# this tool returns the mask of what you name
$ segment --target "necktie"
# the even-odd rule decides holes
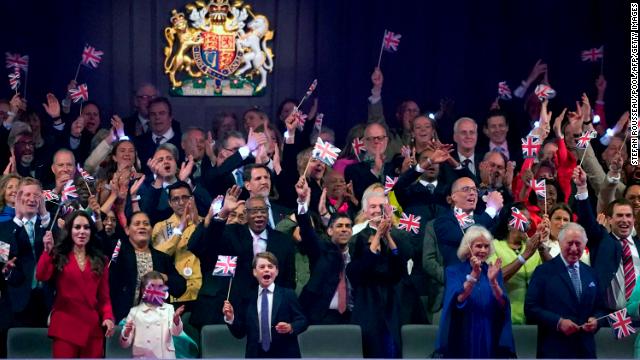
[[[428,183],[426,186],[430,194],[433,194],[435,190],[435,185],[431,183]]]
[[[164,141],[164,136],[157,136],[155,141],[156,145],[160,145],[162,141],[163,139]]]
[[[34,233],[34,225],[33,220],[28,220],[28,221],[24,223],[25,229],[28,235],[30,243],[31,243],[32,251],[35,257],[34,238],[35,234]]]
[[[259,253],[262,252],[266,251],[266,241],[259,235],[253,235],[253,250],[254,256]]]
[[[622,255],[624,276],[625,286],[625,299],[628,301],[635,287],[636,281],[636,276],[630,247],[626,239],[621,239],[622,251],[623,251]]]
[[[268,289],[263,289],[261,296],[261,309],[260,322],[261,344],[262,348],[265,352],[269,351],[270,347],[270,334],[269,313],[268,296],[267,298]]]
[[[338,300],[338,310],[341,315],[346,311],[347,307],[347,288],[345,272],[345,255],[343,255],[343,269],[340,273],[338,287],[337,286]]]
[[[268,210],[269,218],[269,224],[272,229],[275,229],[276,227],[275,221],[274,220],[273,211],[270,207]]]
[[[581,285],[579,273],[576,264],[572,264],[574,265],[568,265],[568,269],[570,278],[575,290],[578,299],[580,299],[582,290]]]
[[[501,147],[502,146],[498,146],[494,148],[493,151],[499,152],[505,155],[506,156],[505,152],[505,148]]]
[[[466,159],[462,162],[463,164],[463,166],[468,168],[474,175],[475,173],[475,168],[473,166],[469,166],[472,165],[472,161],[470,159]]]

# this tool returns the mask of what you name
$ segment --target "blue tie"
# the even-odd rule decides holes
[[[582,288],[581,290],[581,285],[579,273],[576,264],[572,264],[574,265],[568,265],[568,269],[570,278],[575,290],[575,291],[578,298],[580,300]]]
[[[267,298],[268,289],[262,289],[261,300],[261,308],[260,323],[261,343],[263,351],[268,352],[270,348],[270,332],[269,313],[268,296]]]

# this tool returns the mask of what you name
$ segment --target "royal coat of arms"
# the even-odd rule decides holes
[[[187,20],[184,13],[172,9],[171,26],[164,29],[166,39],[164,69],[172,85],[171,94],[178,96],[253,96],[263,94],[267,84],[267,74],[273,70],[273,53],[266,43],[273,39],[274,32],[269,29],[269,20],[263,15],[253,13],[250,5],[243,5],[241,0],[230,5],[228,0],[211,0],[208,4],[200,0],[185,6],[189,16]]]

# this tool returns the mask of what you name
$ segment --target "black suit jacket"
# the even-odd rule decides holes
[[[603,287],[603,292],[610,286],[612,278],[614,277],[622,260],[622,247],[619,241],[601,225],[597,222],[591,207],[589,199],[584,200],[576,200],[574,204],[577,212],[579,224],[585,228],[588,239],[587,247],[589,247],[591,264],[597,274],[599,283]],[[633,240],[637,248],[640,243],[636,237]]]
[[[412,167],[400,176],[393,189],[398,201],[403,208],[426,205],[441,206],[447,207],[446,198],[450,191],[451,184],[446,182],[443,176],[438,176],[438,183],[433,193],[430,193],[426,186],[422,185],[418,180],[422,174],[417,171]],[[464,170],[460,170],[459,173],[465,174]]]
[[[152,133],[149,132],[134,138],[133,140],[139,160],[145,170],[146,176],[151,176],[151,171],[146,165],[148,159],[152,158],[158,146],[153,140]],[[174,130],[174,136],[166,142],[173,144],[178,149],[179,157],[176,161],[179,167],[182,161],[185,159],[184,152],[181,147],[181,133]]]
[[[236,270],[231,288],[230,299],[238,302],[247,297],[258,284],[252,273],[253,247],[253,238],[247,225],[232,224],[228,225],[219,220],[212,220],[204,235],[203,244],[197,242],[188,244],[190,249],[200,247],[199,252],[208,254],[212,258],[214,254],[225,255],[238,256]],[[289,288],[295,289],[295,252],[294,241],[290,236],[267,227],[267,250],[275,255],[279,263],[279,274],[275,281],[277,285]],[[224,291],[227,291],[226,283],[217,282],[218,286],[224,286]],[[220,289],[209,289],[216,292]]]
[[[16,312],[23,311],[29,303],[36,264],[43,250],[43,237],[46,229],[41,227],[39,216],[38,215],[34,228],[34,246],[32,247],[29,237],[24,227],[18,225],[12,220],[0,223],[0,240],[9,243],[10,247],[9,259],[16,258],[15,267],[12,269],[7,277],[7,288],[11,304],[11,311]]]
[[[446,183],[451,184],[460,177],[468,177],[474,180],[475,184],[480,184],[480,171],[479,166],[481,161],[483,160],[484,154],[476,150],[474,156],[474,160],[475,174],[473,173],[467,168],[463,166],[463,171],[456,171],[450,164],[446,163],[442,164],[439,171],[443,174],[444,180]],[[461,162],[457,151],[455,149],[451,154],[451,155],[457,162]]]
[[[340,279],[340,274],[345,267],[341,250],[338,246],[328,241],[319,238],[312,226],[308,213],[301,215],[296,215],[297,221],[300,228],[301,240],[299,244],[301,251],[307,255],[309,259],[310,269],[311,274],[309,280],[302,290],[299,297],[300,303],[308,319],[310,324],[319,324],[324,317],[335,293]]]
[[[296,298],[295,292],[290,289],[281,287],[276,285],[274,289],[271,317],[271,343],[269,351],[264,357],[273,358],[300,358],[301,355],[297,339],[298,335],[307,329],[308,323]],[[238,338],[247,337],[245,358],[252,358],[260,357],[261,350],[259,321],[258,317],[257,300],[258,293],[255,287],[240,305],[234,307],[235,314],[233,323],[228,326],[234,336]],[[290,323],[293,333],[285,334],[279,334],[274,327],[280,322]]]
[[[369,163],[365,162],[359,162],[346,167],[344,175],[346,183],[353,182],[353,186],[354,194],[357,199],[361,200],[364,192],[369,186],[375,183],[380,183],[384,184],[386,176],[395,177],[395,168],[393,162],[388,162],[384,164],[382,174],[380,178],[375,176],[371,171],[371,167]]]
[[[509,161],[516,161],[516,169],[520,168],[523,162],[521,142],[517,139],[512,139],[508,138],[507,141],[509,156]],[[483,143],[478,145],[479,153],[484,154],[490,151],[489,144],[489,140],[487,140]]]
[[[142,135],[144,134],[136,132],[138,125],[139,119],[138,113],[134,111],[134,113],[127,117],[123,119],[124,127],[125,134],[132,138]],[[172,125],[173,131],[177,133],[181,132],[180,122],[174,119],[172,121]],[[140,123],[139,127],[143,130]],[[149,130],[146,131],[149,132]]]
[[[201,181],[210,193],[212,197],[216,197],[218,195],[224,195],[227,189],[236,184],[235,177],[231,174],[234,170],[242,166],[255,162],[255,158],[250,154],[244,161],[238,151],[236,153],[227,158],[220,166],[213,166],[202,172],[201,177],[202,177]]]
[[[570,336],[566,336],[557,329],[558,322],[561,318],[568,319],[579,325],[586,323],[589,317],[598,317],[603,314],[602,310],[602,300],[604,295],[597,283],[597,277],[595,271],[587,265],[581,262],[579,266],[582,292],[579,300],[577,296],[566,267],[560,255],[552,260],[537,267],[533,274],[526,294],[525,305],[525,314],[528,321],[538,325],[537,358],[596,358],[596,351],[593,333],[588,333],[582,330]]]
[[[137,273],[137,264],[135,250],[127,238],[121,241],[121,247],[119,255],[116,261],[111,262],[109,269],[109,277],[111,301],[114,315],[117,322],[126,317],[130,309],[135,305],[134,301]],[[168,279],[166,284],[169,288],[169,293],[175,297],[179,297],[186,291],[186,281],[177,271],[172,257],[155,249],[150,247],[151,254],[154,270],[167,275]],[[113,248],[109,251],[108,248],[104,250],[106,254],[112,254]]]

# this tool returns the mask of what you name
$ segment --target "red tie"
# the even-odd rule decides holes
[[[622,256],[623,262],[623,267],[625,283],[625,299],[629,300],[634,289],[636,284],[636,276],[630,247],[626,239],[621,239],[623,252]]]
[[[338,310],[340,314],[342,314],[346,311],[347,307],[347,288],[346,284],[345,271],[343,270],[340,274],[340,278],[339,283],[337,288],[338,296]]]

